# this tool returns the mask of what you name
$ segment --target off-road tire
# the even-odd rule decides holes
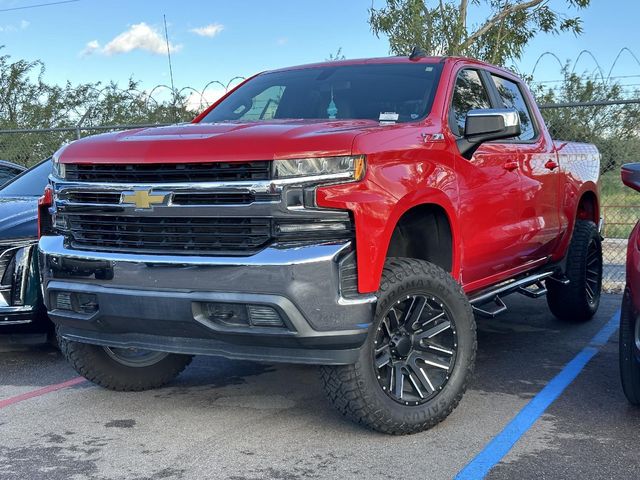
[[[384,267],[374,321],[356,364],[344,366],[322,366],[321,379],[330,402],[346,417],[369,428],[383,433],[400,435],[416,433],[430,428],[442,421],[451,413],[461,400],[473,371],[477,346],[475,321],[469,301],[459,285],[445,270],[425,261],[402,258],[389,258]],[[406,406],[391,399],[378,382],[376,369],[373,363],[373,345],[376,332],[387,313],[394,304],[408,295],[416,292],[434,296],[441,300],[454,319],[457,338],[457,349],[447,382],[435,396],[423,404]]]
[[[565,275],[569,282],[565,285],[553,280],[547,280],[546,284],[547,290],[547,303],[554,316],[561,320],[576,323],[586,322],[594,316],[598,309],[600,301],[602,277],[602,251],[601,238],[597,228],[593,222],[579,219],[576,223],[567,253]],[[592,272],[598,270],[597,286],[588,285],[587,268]],[[598,261],[594,264],[588,266],[590,253],[593,253],[595,247]],[[588,287],[593,291],[593,298],[589,298]]]
[[[634,405],[640,405],[640,352],[636,344],[635,339],[636,326],[638,321],[638,314],[632,304],[629,291],[625,289],[620,317],[619,340],[619,359],[621,378],[624,393],[630,403]]]
[[[94,345],[71,341],[58,336],[58,341],[61,351],[73,367],[79,374],[95,384],[114,391],[141,391],[161,387],[175,378],[190,364],[193,356],[174,354],[169,354],[153,365],[141,367],[133,367],[120,364],[109,356],[103,347]]]

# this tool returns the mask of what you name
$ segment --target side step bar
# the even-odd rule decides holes
[[[559,282],[563,284],[568,284],[569,280],[565,278],[560,279],[553,277],[554,271],[548,271],[505,282],[487,290],[482,291],[474,295],[469,298],[473,311],[484,317],[493,318],[507,310],[507,307],[501,298],[512,293],[519,293],[531,298],[538,298],[544,296],[548,291],[541,281],[546,280],[550,280]]]

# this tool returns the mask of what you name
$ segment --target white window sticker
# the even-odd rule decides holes
[[[381,112],[379,116],[379,121],[384,122],[397,122],[398,118],[399,118],[399,114],[394,112]]]

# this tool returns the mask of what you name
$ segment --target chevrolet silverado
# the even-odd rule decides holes
[[[476,317],[494,316],[505,310],[504,296],[516,292],[532,297],[546,296],[551,312],[561,320],[580,322],[591,319],[599,305],[602,269],[598,184],[600,155],[594,146],[552,140],[533,97],[521,80],[509,71],[467,58],[413,56],[339,61],[276,70],[255,75],[224,96],[190,124],[107,133],[73,142],[54,154],[50,188],[41,201],[39,254],[45,305],[58,330],[60,347],[79,374],[113,391],[141,390],[161,386],[179,374],[196,354],[262,361],[317,364],[330,401],[347,417],[378,431],[400,435],[428,429],[444,419],[458,404],[469,382],[476,356]]]

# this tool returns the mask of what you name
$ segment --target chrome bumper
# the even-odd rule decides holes
[[[351,241],[292,247],[275,245],[249,257],[219,257],[140,255],[125,253],[91,252],[67,248],[62,237],[52,236],[40,239],[39,256],[45,302],[50,316],[58,325],[62,335],[72,340],[112,346],[132,346],[179,353],[212,354],[256,360],[335,364],[353,363],[373,318],[376,297],[372,295],[345,294],[341,276],[354,265],[355,255]],[[285,328],[225,326],[203,319],[202,305],[208,302],[269,305],[279,312],[285,324]],[[85,293],[96,295],[98,307],[94,313],[87,314],[54,308],[50,293],[59,291]]]

